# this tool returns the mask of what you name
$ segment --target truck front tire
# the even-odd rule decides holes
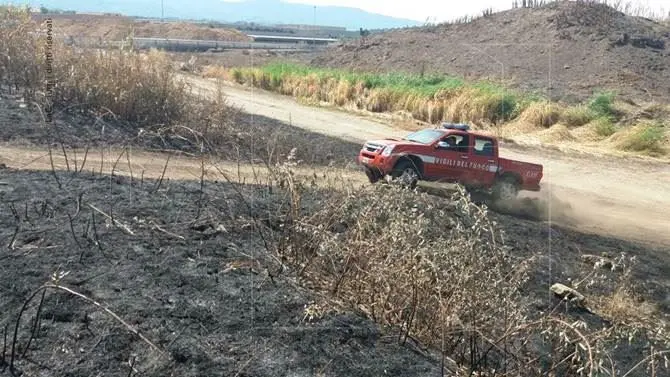
[[[378,170],[366,167],[365,170],[366,175],[368,178],[370,183],[373,184],[380,180],[383,176]]]
[[[408,188],[413,189],[415,188],[417,184],[420,177],[420,174],[417,167],[415,166],[414,162],[408,159],[403,159],[397,163],[393,170],[392,177],[401,185]]]

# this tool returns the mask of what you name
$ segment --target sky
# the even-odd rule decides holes
[[[424,22],[429,18],[431,22],[438,22],[450,20],[466,15],[478,15],[483,9],[492,8],[497,11],[511,8],[513,0],[283,0],[284,2],[299,3],[317,6],[318,14],[318,6],[333,5],[352,7],[389,16],[409,19]],[[657,13],[667,14],[670,9],[670,0],[620,0],[623,4],[631,3],[644,9],[650,9]]]

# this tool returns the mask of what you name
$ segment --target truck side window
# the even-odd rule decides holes
[[[474,154],[482,156],[494,156],[494,152],[493,143],[490,139],[477,137],[475,139]]]
[[[466,135],[464,135],[457,144],[457,146],[456,150],[461,153],[468,153],[469,149],[469,137]]]
[[[468,135],[450,135],[445,138],[441,141],[448,143],[449,147],[444,149],[452,150],[461,153],[467,153],[469,146],[469,140]]]

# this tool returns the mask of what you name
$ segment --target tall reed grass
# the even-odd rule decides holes
[[[284,63],[274,63],[258,68],[233,68],[227,71],[226,78],[241,84],[246,84],[272,91],[316,102],[324,102],[339,106],[349,106],[373,112],[393,112],[402,111],[411,113],[414,118],[425,122],[454,121],[466,121],[484,125],[505,122],[517,116],[528,101],[524,96],[494,84],[486,82],[471,84],[458,77],[401,73],[380,74],[323,68],[315,68],[301,65]],[[220,70],[213,67],[205,71],[205,76],[221,76]]]

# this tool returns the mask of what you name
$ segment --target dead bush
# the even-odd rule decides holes
[[[245,138],[240,126],[234,129],[231,125],[237,112],[228,105],[222,93],[214,98],[200,98],[195,101],[187,84],[179,79],[173,63],[167,54],[157,51],[142,53],[124,48],[112,49],[85,49],[68,46],[56,37],[56,31],[45,22],[41,25],[31,20],[29,11],[14,7],[0,8],[0,50],[7,53],[0,55],[0,86],[21,92],[26,100],[40,108],[44,117],[65,112],[91,118],[90,127],[93,133],[100,133],[103,127],[120,129],[125,137],[135,140],[142,138],[142,145],[147,146],[179,150],[192,153],[221,150],[229,152],[227,157],[235,155],[235,147],[239,140]],[[79,135],[92,134],[83,130],[75,131],[56,123],[50,124],[62,143],[80,139]],[[76,134],[63,135],[68,132]]]
[[[46,23],[38,24],[30,19],[30,13],[26,10],[13,7],[0,8],[0,50],[4,52],[0,61],[0,83],[14,90],[21,90],[28,100],[35,101],[43,107],[50,106],[57,110],[61,110],[112,114],[117,119],[145,126],[169,124],[180,119],[188,110],[189,90],[185,85],[175,80],[176,74],[171,61],[165,54],[154,51],[145,54],[119,49],[102,50],[77,48],[65,45],[57,36],[56,31]]]
[[[40,39],[29,34],[37,29],[37,25],[30,21],[30,14],[27,9],[15,7],[0,7],[0,85],[16,91],[23,89],[30,95],[39,84],[41,78],[40,73],[43,67],[40,63],[45,60],[40,52],[43,47],[38,44]]]
[[[508,368],[515,364],[514,369],[521,370],[522,365],[511,360],[501,349],[518,346],[518,340],[508,334],[509,329],[519,328],[525,321],[520,290],[526,280],[529,261],[517,260],[504,245],[502,236],[486,217],[486,210],[475,206],[462,195],[446,205],[425,194],[421,195],[391,187],[377,186],[371,189],[329,201],[313,214],[298,218],[279,244],[279,257],[295,268],[301,279],[313,288],[330,293],[335,299],[363,312],[378,323],[399,330],[401,342],[410,336],[455,358],[456,363],[480,371]],[[293,208],[299,208],[299,200],[293,194]]]

